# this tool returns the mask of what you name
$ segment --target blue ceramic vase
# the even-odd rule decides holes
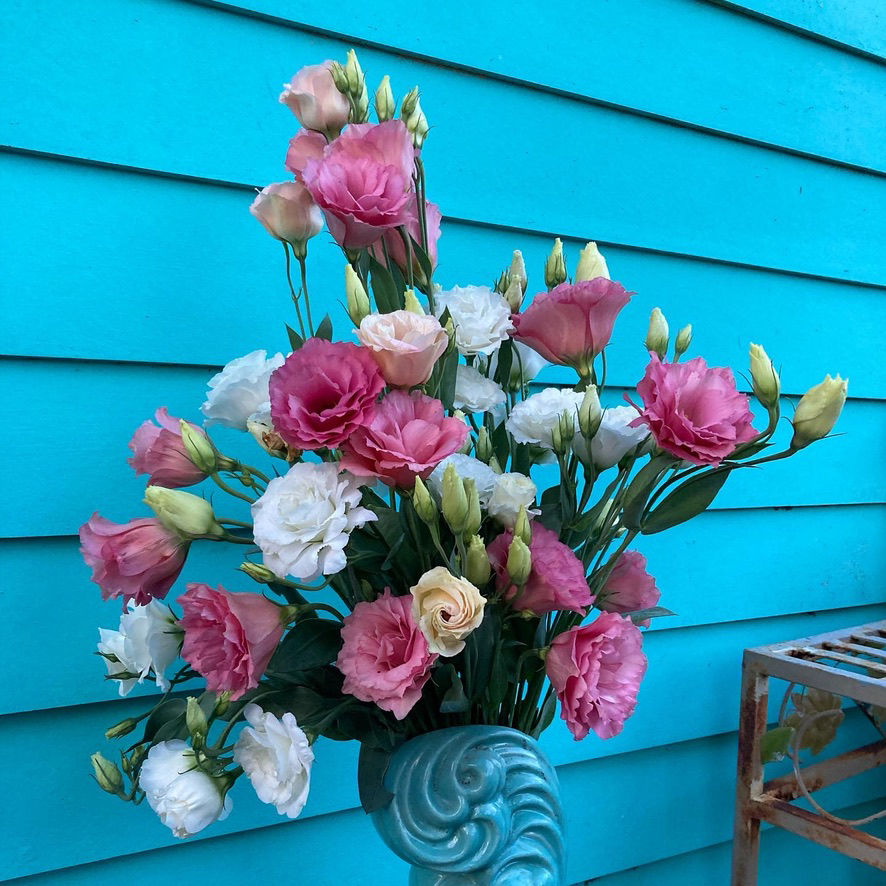
[[[561,886],[565,881],[565,850],[564,827],[557,774],[533,738],[509,727],[470,725],[434,731],[411,739],[394,752],[384,778],[384,786],[393,796],[387,806],[372,813],[373,823],[385,842],[395,853],[412,865],[409,886]]]

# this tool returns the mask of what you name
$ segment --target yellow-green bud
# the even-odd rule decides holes
[[[509,270],[505,269],[500,275],[493,287],[494,291],[502,295],[506,292],[510,283],[510,275]]]
[[[213,716],[220,717],[224,715],[230,706],[230,701],[231,691],[225,691],[220,693],[217,697],[213,712]]]
[[[186,716],[186,726],[195,746],[203,743],[208,733],[209,728],[207,719],[196,698],[192,697],[188,697],[185,718]]]
[[[353,267],[348,262],[345,266],[345,280],[347,307],[348,315],[358,328],[364,318],[370,314],[371,308],[366,289]]]
[[[825,379],[804,394],[797,407],[793,420],[794,434],[790,445],[791,449],[800,449],[826,436],[831,431],[840,415],[847,396],[848,382],[838,375],[834,378],[827,374]]]
[[[780,391],[780,380],[771,360],[762,346],[751,343],[750,348],[750,367],[753,392],[762,405],[770,410],[778,406]]]
[[[375,108],[377,116],[379,122],[385,122],[393,118],[396,111],[396,102],[393,95],[389,76],[385,75],[375,93]]]
[[[519,278],[512,276],[505,292],[504,297],[513,313],[517,313],[520,309],[522,305],[524,296],[524,291]]]
[[[528,285],[528,278],[525,263],[520,249],[513,252],[512,261],[508,272],[509,278],[509,283],[515,280],[519,281],[524,295]]]
[[[123,778],[122,774],[116,765],[99,753],[95,753],[91,757],[95,777],[100,787],[105,791],[111,794],[118,795],[122,794],[123,788]]]
[[[357,95],[365,83],[365,78],[355,50],[352,49],[347,52],[347,58],[344,70],[347,77],[348,87],[351,94],[355,96]]]
[[[690,323],[679,330],[675,343],[675,360],[677,360],[689,349],[692,338],[692,327]]]
[[[508,550],[506,568],[512,582],[519,587],[523,586],[529,578],[532,563],[530,551],[528,547],[521,538],[515,536],[512,540]]]
[[[239,570],[243,572],[255,581],[261,584],[266,584],[277,581],[278,577],[269,569],[265,565],[245,561],[240,565]]]
[[[462,533],[468,518],[469,504],[464,485],[454,466],[450,464],[445,467],[442,485],[442,498],[441,507],[444,518],[454,533]]]
[[[343,65],[334,60],[329,66],[329,70],[335,85],[339,92],[345,95],[349,94],[349,86],[347,74]]]
[[[408,116],[412,114],[418,104],[419,98],[419,89],[416,85],[401,101],[400,117],[405,121]]]
[[[472,478],[464,479],[465,492],[468,503],[468,512],[463,529],[464,535],[474,535],[478,532],[482,522],[482,517],[476,480]]]
[[[146,488],[144,502],[152,508],[164,526],[186,538],[208,537],[219,538],[224,536],[224,530],[216,521],[211,504],[199,496],[176,489],[168,489],[164,487],[150,485]]]
[[[424,316],[425,312],[423,307],[417,297],[414,289],[410,288],[405,290],[404,296],[405,310],[420,316]]]
[[[488,463],[490,468],[497,474],[501,475],[504,472],[496,456],[492,455]]]
[[[189,459],[199,470],[208,475],[213,473],[218,469],[215,449],[204,432],[182,418],[180,422],[183,446]]]
[[[457,451],[462,454],[469,455],[473,445],[469,434],[462,445]],[[461,409],[455,409],[452,416],[453,417],[464,423],[466,422],[466,415]]]
[[[578,411],[578,418],[579,428],[582,436],[589,440],[596,434],[602,420],[603,415],[596,386],[588,385]]]
[[[412,500],[413,505],[417,514],[422,521],[429,525],[436,525],[438,518],[438,513],[437,508],[425,484],[420,477],[416,477]]]
[[[611,279],[605,258],[599,250],[596,243],[591,241],[581,250],[575,276],[574,282],[582,282],[601,277]]]
[[[563,246],[561,239],[558,236],[555,240],[553,248],[547,259],[545,264],[544,275],[545,285],[549,290],[566,281],[568,275]]]
[[[482,588],[489,580],[491,576],[491,565],[482,540],[478,535],[472,535],[468,542],[466,554],[466,562],[464,566],[464,577],[478,588]]]
[[[525,505],[521,505],[513,528],[514,537],[521,539],[527,546],[531,544],[532,535],[531,524]]]
[[[425,115],[421,106],[417,96],[415,102],[410,112],[407,116],[401,115],[408,131],[412,137],[413,144],[416,149],[422,149],[426,137],[429,131],[429,126]]]
[[[661,359],[665,359],[669,343],[669,329],[665,316],[657,306],[651,313],[650,320],[645,343],[646,350],[657,353]]]
[[[489,460],[493,457],[494,452],[489,435],[485,427],[481,427],[475,445],[475,452],[478,459],[488,464]]]
[[[130,734],[136,727],[139,721],[133,718],[127,718],[108,729],[105,733],[105,739],[110,740]]]
[[[552,430],[552,435],[553,451],[559,455],[563,455],[568,451],[575,433],[575,426],[574,417],[564,410],[558,417],[557,425]]]

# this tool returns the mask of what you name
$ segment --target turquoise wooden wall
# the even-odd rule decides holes
[[[6,0],[0,6],[0,57],[4,59],[2,266],[3,501],[0,524],[0,643],[4,650],[0,705],[0,875],[38,886],[96,886],[202,878],[202,882],[403,883],[405,868],[383,848],[356,802],[354,746],[320,744],[312,795],[302,819],[289,824],[237,786],[234,815],[186,843],[176,842],[147,808],[132,809],[101,793],[90,780],[88,754],[103,747],[102,729],[141,707],[138,699],[118,700],[93,651],[98,624],[114,628],[119,607],[102,603],[77,553],[76,528],[97,508],[116,521],[143,514],[142,485],[124,464],[131,431],[159,405],[196,420],[207,378],[223,362],[257,347],[279,350],[289,302],[278,247],[247,213],[253,187],[284,178],[283,156],[296,122],[276,101],[282,83],[300,67],[357,48],[373,83],[387,71],[400,94],[418,82],[433,130],[426,149],[431,194],[446,214],[439,278],[446,284],[489,281],[519,246],[536,278],[553,234],[566,237],[572,260],[586,238],[601,242],[615,277],[639,293],[620,319],[610,364],[615,384],[629,390],[643,370],[642,342],[649,310],[660,304],[675,327],[694,323],[694,352],[743,370],[749,341],[763,342],[782,369],[786,395],[799,395],[828,371],[852,378],[840,437],[759,473],[734,478],[707,515],[644,546],[667,605],[679,612],[646,636],[650,666],[637,714],[618,739],[575,744],[557,722],[543,741],[559,768],[569,813],[571,881],[614,886],[727,883],[740,655],[742,648],[886,617],[886,369],[884,64],[886,11],[878,0],[760,0],[744,3],[681,0],[591,0],[587,2],[297,3],[278,0],[227,3],[160,0]],[[874,884],[876,873],[784,834],[764,834],[762,884]],[[312,292],[322,293],[343,333],[341,260],[327,243],[312,247]],[[228,580],[235,556],[197,548],[185,577]],[[885,794],[883,781],[872,778],[832,793],[832,806],[859,808]]]

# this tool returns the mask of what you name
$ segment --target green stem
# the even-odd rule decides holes
[[[253,504],[255,500],[247,495],[233,488],[223,481],[217,472],[210,475],[211,479],[224,491],[233,496],[247,502],[251,505]]]
[[[216,521],[221,524],[225,524],[238,527],[252,529],[253,525],[252,523],[226,518],[216,517]]]
[[[311,313],[310,301],[307,282],[306,259],[304,255],[298,254],[298,260],[300,269],[302,288],[302,292],[304,296],[308,323],[308,327],[312,336],[314,335],[314,328]]]
[[[291,261],[288,242],[282,240],[286,261],[286,274],[294,306],[296,311],[300,332],[303,339],[307,338],[299,304],[299,299],[292,282],[291,273]]]
[[[225,533],[222,539],[231,543],[248,545],[253,546],[255,543],[253,539],[242,538],[229,533]]]

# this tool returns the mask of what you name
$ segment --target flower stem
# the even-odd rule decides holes
[[[294,306],[296,311],[300,332],[303,339],[307,338],[299,304],[299,298],[293,286],[291,275],[291,260],[289,251],[289,247],[286,241],[281,241],[283,246],[286,259],[286,274]]]
[[[211,479],[223,490],[233,496],[247,502],[251,505],[255,500],[244,493],[237,490],[230,486],[222,480],[217,472],[210,475]]]
[[[304,297],[309,330],[312,336],[314,335],[314,328],[312,319],[309,295],[307,283],[306,256],[299,253],[298,258],[300,269],[302,288],[302,292]]]

